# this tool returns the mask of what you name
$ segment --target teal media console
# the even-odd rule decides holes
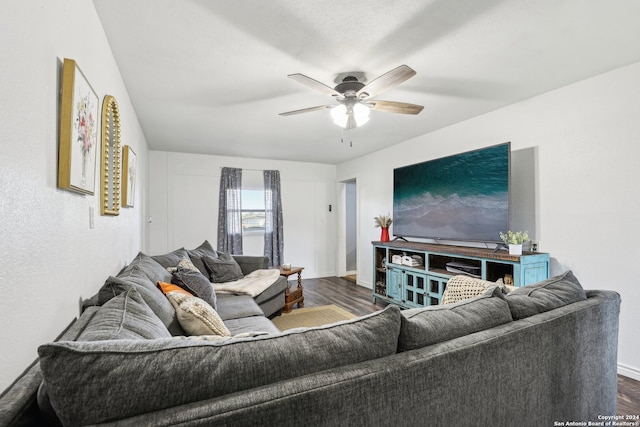
[[[421,307],[439,304],[447,282],[453,275],[464,274],[490,281],[502,280],[515,286],[522,286],[549,278],[549,253],[525,252],[521,255],[510,255],[505,251],[495,251],[491,249],[404,241],[382,242],[372,242],[374,272],[373,303],[379,299],[407,308]]]

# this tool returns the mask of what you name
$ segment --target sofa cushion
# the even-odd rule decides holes
[[[202,259],[205,256],[218,257],[217,252],[209,242],[206,239],[201,245],[196,248],[191,250],[187,250],[188,255],[191,260],[201,273],[208,277],[209,273]]]
[[[449,279],[442,297],[441,304],[448,304],[461,301],[475,297],[483,293],[492,286],[496,286],[496,283],[475,278],[463,275],[456,275]]]
[[[188,335],[208,335],[231,336],[230,332],[212,306],[202,299],[194,296],[188,296],[181,292],[174,291],[165,294],[175,308],[179,322],[182,327]]]
[[[525,318],[540,313],[552,310],[556,308],[586,299],[586,295],[584,290],[578,280],[570,270],[562,274],[534,284],[516,288],[505,296],[514,320]]]
[[[477,297],[446,305],[437,305],[424,308],[409,309],[402,311],[400,335],[398,345],[398,351],[406,351],[431,345],[494,327],[512,321],[510,310],[502,295],[502,290],[497,286],[493,286]]]
[[[111,299],[100,307],[93,307],[88,310],[95,310],[95,314],[90,314],[89,320],[77,336],[67,333],[63,334],[62,339],[75,339],[79,341],[124,340],[144,340],[160,338],[170,338],[171,334],[144,301],[136,289],[131,288]],[[59,425],[57,413],[53,410],[46,385],[42,383],[38,389],[37,398],[40,409],[48,419],[48,424]],[[86,312],[82,315],[87,317]],[[74,326],[81,323],[77,322]]]
[[[283,295],[288,285],[287,280],[285,276],[279,276],[270,286],[258,295],[254,297],[255,301],[260,305],[269,300],[276,297],[282,300],[282,304],[284,305],[284,299]]]
[[[245,295],[224,294],[220,293],[218,296],[218,305],[217,312],[224,321],[234,319],[256,316],[265,316],[261,308],[251,296]]]
[[[250,338],[231,338],[219,341],[175,339],[99,341],[91,342],[56,342],[40,346],[39,351],[44,380],[54,408],[63,422],[70,425],[85,425],[117,420],[166,408],[203,400],[265,385],[319,371],[391,355],[396,352],[400,321],[400,310],[391,304],[385,310],[366,316],[317,328],[297,329],[274,335],[266,335]]]
[[[204,300],[215,309],[216,307],[216,295],[213,287],[207,278],[197,270],[194,270],[178,266],[176,270],[172,274],[171,282],[186,290],[193,295]]]
[[[218,257],[213,257],[206,254],[202,259],[209,272],[210,279],[212,283],[222,283],[235,281],[243,278],[244,276],[240,267],[236,260],[229,253],[218,252]]]
[[[77,339],[81,341],[89,341],[123,339],[150,339],[171,337],[170,333],[160,320],[147,305],[136,289],[132,288],[107,301],[96,313],[87,326]]]
[[[224,321],[225,325],[228,329],[233,337],[241,334],[251,334],[251,335],[264,333],[269,334],[276,334],[281,332],[273,323],[271,320],[263,316],[252,316],[248,317],[244,317],[235,319],[229,319]]]
[[[140,294],[146,303],[167,328],[172,335],[185,335],[179,323],[174,309],[171,304],[163,294],[156,286],[157,282],[153,282],[141,271],[137,267],[127,268],[125,273],[118,277],[114,277],[110,276],[105,282],[98,292],[98,300],[101,305],[105,303],[112,298],[134,287]]]
[[[188,254],[185,248],[181,248],[169,253],[161,255],[155,255],[150,257],[157,262],[166,269],[167,268],[175,267],[183,258],[188,258]]]

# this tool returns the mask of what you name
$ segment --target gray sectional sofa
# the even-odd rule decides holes
[[[584,291],[575,277],[570,272],[505,294],[495,285],[477,297],[451,304],[403,311],[391,305],[376,313],[329,325],[281,332],[244,297],[218,296],[217,310],[234,337],[188,336],[180,334],[169,309],[149,303],[145,287],[129,278],[130,287],[104,286],[97,306],[90,306],[57,341],[40,346],[38,360],[0,397],[0,425],[50,424],[79,425],[167,426],[171,425],[250,426],[379,426],[453,425],[536,426],[552,425],[556,422],[598,420],[598,416],[616,414],[618,320],[621,297],[612,291]],[[151,272],[162,272],[143,256],[135,271],[152,267]]]

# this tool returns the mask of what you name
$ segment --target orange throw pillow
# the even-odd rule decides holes
[[[168,292],[179,292],[184,294],[188,296],[193,296],[193,294],[192,294],[180,287],[176,285],[169,283],[159,281],[158,286],[165,296]]]

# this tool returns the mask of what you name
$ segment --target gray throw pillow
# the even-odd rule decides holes
[[[555,276],[546,280],[522,287],[518,287],[508,293],[505,297],[511,311],[514,320],[522,319],[536,314],[548,311],[579,301],[586,300],[586,294],[578,280],[570,270],[560,275]]]
[[[217,306],[216,295],[213,287],[209,281],[209,279],[199,272],[191,269],[178,266],[175,272],[173,273],[171,282],[176,285],[187,291],[193,295],[205,301],[215,309]]]
[[[112,298],[134,287],[140,294],[146,303],[172,334],[173,335],[185,335],[181,327],[177,318],[175,310],[171,304],[164,295],[157,287],[157,282],[153,282],[148,278],[146,274],[137,267],[130,267],[116,277],[109,276],[104,284],[100,289],[98,293],[98,303],[102,305]],[[170,282],[172,276],[167,272],[167,279],[163,282]]]
[[[198,269],[203,274],[208,277],[209,273],[203,261],[203,257],[208,256],[215,258],[217,258],[218,254],[211,244],[206,239],[200,246],[196,248],[191,250],[187,250],[188,255],[192,262]]]
[[[400,311],[397,306],[390,305],[383,310],[370,315],[321,327],[291,330],[281,334],[265,335],[249,338],[231,338],[219,341],[180,339],[131,340],[84,342],[55,342],[41,346],[38,351],[44,379],[52,405],[65,425],[82,425],[112,422],[134,416],[226,395],[333,368],[376,359],[396,353],[400,324]]]
[[[218,252],[218,257],[216,258],[210,256],[206,256],[202,259],[209,271],[211,282],[216,283],[222,283],[229,282],[241,279],[244,277],[240,266],[234,258],[229,253]]]
[[[119,273],[117,277],[122,277],[127,274],[127,269],[136,268],[147,277],[155,284],[159,281],[163,281],[166,282],[170,280],[170,273],[160,264],[151,257],[141,252],[131,261],[131,263]]]
[[[165,326],[144,301],[140,294],[135,289],[131,288],[105,303],[96,313],[77,339],[79,341],[89,341],[123,339],[146,339],[167,338],[172,336]]]
[[[159,263],[162,267],[167,268],[174,267],[184,258],[188,258],[189,256],[187,252],[183,247],[172,252],[165,254],[161,255],[157,255],[151,256],[152,259]]]
[[[115,277],[109,277],[98,293],[98,304],[102,305],[107,301],[134,286],[147,304],[173,335],[185,335],[179,323],[174,309],[164,295],[157,287],[157,282],[170,282],[172,276],[163,266],[146,254],[141,252]]]
[[[402,311],[400,336],[398,346],[398,351],[406,351],[427,346],[446,341],[497,326],[512,321],[509,307],[503,298],[501,287],[493,286],[477,297],[450,304],[430,306],[425,308],[410,309]]]

